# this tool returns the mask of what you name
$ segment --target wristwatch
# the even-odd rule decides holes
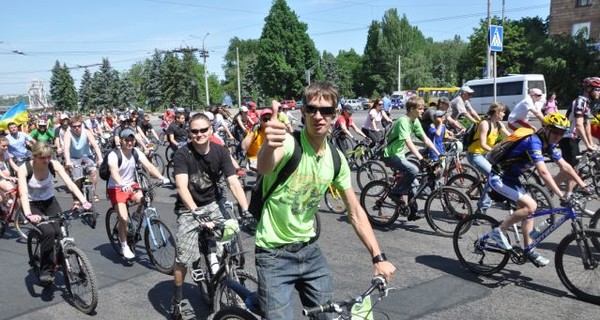
[[[376,264],[380,262],[387,261],[387,257],[386,257],[385,253],[381,252],[381,253],[373,257],[372,260],[373,264]]]

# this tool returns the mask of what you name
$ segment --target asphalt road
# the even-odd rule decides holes
[[[553,262],[544,268],[536,268],[532,264],[518,265],[511,263],[499,273],[491,277],[477,276],[463,269],[455,257],[450,238],[436,236],[424,220],[409,223],[402,216],[391,228],[374,230],[380,245],[398,269],[391,286],[395,288],[386,299],[377,304],[376,309],[387,314],[390,319],[598,319],[600,307],[577,300],[562,284],[555,273]],[[138,244],[135,262],[131,265],[124,264],[108,242],[102,213],[97,229],[93,230],[77,221],[72,222],[71,234],[90,259],[96,273],[100,290],[99,305],[92,317],[81,313],[69,304],[64,286],[60,283],[53,289],[43,290],[37,285],[27,263],[26,246],[10,229],[0,243],[0,284],[0,319],[165,319],[172,295],[172,277],[160,273],[152,269],[142,243]],[[321,214],[323,230],[319,242],[334,273],[337,298],[344,298],[361,293],[369,284],[373,269],[368,253],[356,236],[346,217],[328,213],[323,210]],[[175,217],[172,213],[175,190],[160,189],[154,203],[166,223],[175,231]],[[198,319],[205,319],[208,314],[204,305],[200,302],[196,287],[188,276],[183,293]],[[540,245],[540,253],[552,259],[556,244],[570,231],[566,224]],[[56,194],[65,209],[70,205],[70,196],[62,190]],[[359,127],[364,120],[365,111],[358,111],[355,116]],[[500,218],[507,213],[495,207],[489,214]],[[105,214],[109,202],[103,199],[99,203],[100,212]],[[244,234],[245,248],[252,248],[253,238]],[[301,319],[299,301],[295,299],[295,319]],[[250,249],[247,269],[254,272],[252,254]],[[597,209],[600,202],[594,201],[587,207]],[[382,319],[381,314],[376,314],[374,319]],[[101,195],[104,184],[99,183]]]

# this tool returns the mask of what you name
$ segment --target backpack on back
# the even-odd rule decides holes
[[[464,135],[463,134],[462,142],[465,149],[469,149],[468,148],[473,142],[478,140],[480,138],[475,136],[478,130],[479,126],[480,123],[473,123],[466,131]],[[491,126],[491,122],[490,121],[486,119],[481,121],[488,121],[490,125],[487,136],[489,136],[492,130]]]
[[[507,164],[507,161],[517,161],[521,158],[510,159],[508,160],[504,158],[517,146],[519,142],[535,133],[535,130],[530,128],[518,128],[509,136],[505,138],[492,149],[491,151],[487,153],[486,158],[490,163],[492,167],[496,167],[501,166]]]
[[[112,151],[106,153],[103,158],[103,161],[98,170],[99,176],[102,180],[108,181],[110,177],[110,170],[108,164],[108,157],[110,153],[115,152],[117,156],[118,160],[118,166],[119,168],[122,163],[122,155],[119,149],[115,148],[111,150]],[[136,150],[132,149],[133,156],[135,160],[136,164],[137,163],[139,159],[139,155],[138,155]]]
[[[261,219],[264,204],[278,186],[284,183],[293,173],[297,168],[300,162],[302,156],[301,135],[301,131],[296,131],[293,133],[294,141],[294,150],[292,155],[278,173],[275,181],[268,191],[263,196],[263,175],[258,176],[254,187],[251,194],[248,210],[257,222]],[[341,166],[341,159],[337,147],[328,140],[328,146],[331,151],[334,165],[334,175],[333,180],[337,179]]]
[[[27,179],[26,177],[27,182],[30,180],[33,175],[33,169],[30,161],[25,161],[26,170],[27,174]],[[52,162],[51,160],[48,164],[49,171],[52,176],[55,177],[55,170]]]

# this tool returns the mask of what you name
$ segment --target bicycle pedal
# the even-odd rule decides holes
[[[191,273],[192,279],[196,282],[204,281],[207,278],[203,269],[195,269],[191,271]]]

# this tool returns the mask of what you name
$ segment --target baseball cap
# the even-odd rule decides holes
[[[436,118],[444,116],[447,113],[441,110],[437,110],[436,112],[435,110],[434,117]]]
[[[44,119],[39,119],[37,123],[40,126],[46,126],[47,124],[46,120]]]
[[[130,136],[135,136],[135,132],[131,129],[129,128],[125,128],[127,129],[122,130],[120,134],[121,139],[122,138],[126,138]]]
[[[210,121],[214,121],[215,116],[214,115],[212,112],[207,111],[203,113],[208,117]]]
[[[69,118],[68,114],[64,113],[62,113],[60,117],[61,120],[68,119],[69,119]]]
[[[248,108],[245,106],[241,106],[240,108],[240,112],[248,112]]]
[[[262,117],[269,114],[271,115],[273,114],[273,110],[270,108],[266,108],[262,110],[260,117]]]
[[[448,98],[446,97],[441,97],[440,99],[439,97],[438,104],[440,103],[444,103],[449,104],[450,102]]]
[[[470,86],[465,85],[461,87],[461,91],[464,92],[470,93],[474,93],[474,90],[469,87]]]

